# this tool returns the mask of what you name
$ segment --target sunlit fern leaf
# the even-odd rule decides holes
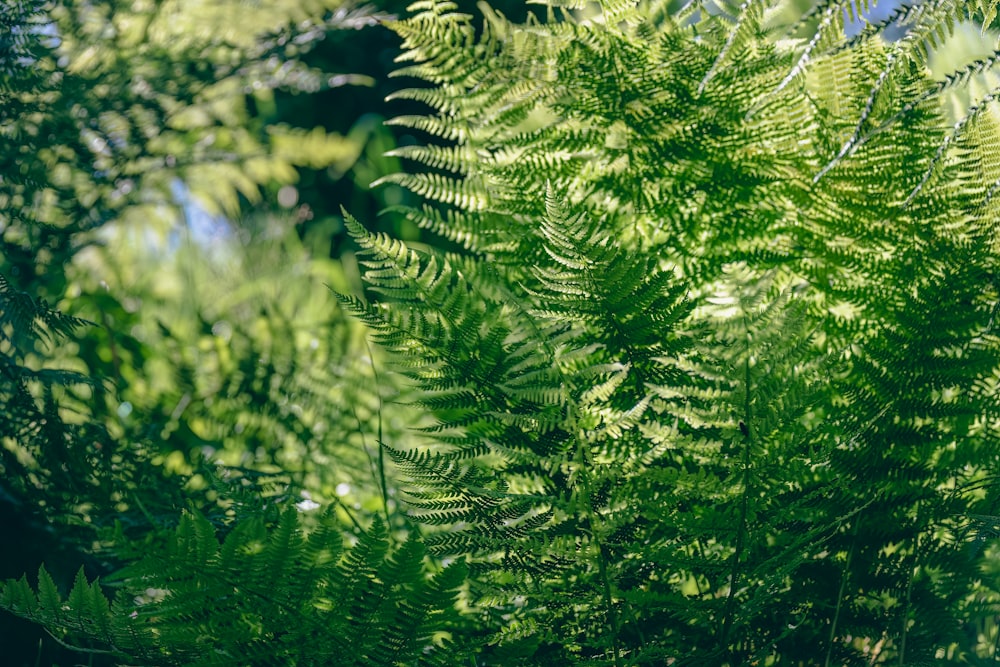
[[[448,204],[474,211],[486,208],[489,200],[487,192],[473,180],[455,180],[439,174],[395,174],[381,178],[373,185],[381,185],[387,183],[393,183],[401,186],[421,196]]]

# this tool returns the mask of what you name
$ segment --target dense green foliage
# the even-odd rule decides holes
[[[832,4],[786,29],[768,29],[762,5],[746,3],[734,22],[697,16],[697,5],[679,13],[609,6],[593,21],[550,20],[518,28],[493,15],[479,40],[467,19],[436,3],[398,28],[415,64],[403,71],[438,85],[400,93],[430,103],[440,113],[397,120],[458,144],[398,150],[435,171],[390,178],[453,208],[446,217],[430,206],[411,215],[421,224],[466,244],[472,259],[413,255],[383,238],[367,241],[376,258],[367,278],[392,304],[360,310],[387,346],[427,364],[406,363],[441,420],[431,448],[394,453],[411,482],[418,517],[453,528],[430,539],[438,550],[471,555],[485,601],[533,600],[496,620],[501,664],[522,650],[541,663],[601,658],[614,663],[750,664],[773,661],[842,664],[871,659],[914,665],[923,660],[973,661],[992,655],[996,590],[982,526],[995,516],[998,374],[995,212],[996,120],[985,101],[976,101],[951,128],[939,116],[943,96],[991,63],[975,62],[938,84],[923,74],[924,50],[956,20],[947,7],[910,9],[906,38],[886,45],[876,26],[844,44],[842,7]],[[804,32],[808,41],[780,41]]]
[[[170,435],[200,420],[182,408],[196,397],[204,401],[221,386],[243,382],[239,390],[244,401],[254,392],[267,395],[265,386],[282,378],[275,366],[306,362],[283,347],[274,354],[260,332],[239,362],[266,360],[260,369],[196,373],[173,349],[158,355],[156,330],[166,326],[169,340],[185,349],[197,333],[176,331],[199,317],[177,317],[177,308],[139,313],[143,297],[176,301],[185,296],[184,315],[197,314],[208,329],[235,328],[237,337],[250,337],[248,306],[236,298],[207,310],[191,300],[196,287],[176,287],[161,272],[184,275],[197,249],[189,243],[207,223],[188,219],[214,210],[240,211],[240,200],[257,201],[264,190],[293,182],[297,166],[325,167],[356,155],[360,150],[350,138],[253,121],[248,110],[255,94],[273,97],[274,90],[310,91],[353,82],[306,66],[296,57],[330,31],[373,24],[371,14],[336,3],[247,8],[241,2],[182,8],[178,3],[5,2],[3,20],[13,36],[2,55],[3,172],[0,180],[1,434],[12,437],[1,447],[4,487],[18,498],[45,499],[49,518],[91,521],[85,509],[96,504],[121,514],[116,504],[143,479],[156,475],[145,463],[156,455],[196,448],[196,439],[181,447]],[[339,354],[345,346],[335,338],[350,335],[341,317],[315,323],[311,336],[329,340]],[[62,316],[49,303],[93,323],[74,351],[64,348],[69,330],[83,321]],[[314,288],[325,282],[345,285],[343,275],[316,272]],[[271,250],[274,264],[298,261],[295,251]],[[213,271],[238,270],[241,257],[227,263],[218,256]],[[254,233],[250,224],[235,245],[250,246]],[[121,407],[142,410],[142,417],[129,423]],[[164,504],[173,515],[185,501],[179,496]],[[249,275],[240,282],[244,292],[255,292]],[[64,413],[55,415],[58,393]],[[290,309],[299,301],[282,295]],[[130,251],[122,238],[139,242]]]
[[[305,538],[298,534],[295,509],[286,511],[269,531],[260,516],[243,521],[220,542],[211,524],[202,517],[186,515],[164,545],[117,575],[130,584],[110,604],[97,584],[88,584],[81,570],[67,598],[63,601],[52,578],[43,568],[39,573],[39,591],[36,597],[24,580],[7,586],[1,604],[27,617],[66,628],[75,636],[88,636],[106,648],[88,650],[147,665],[292,664],[334,665],[405,664],[418,659],[430,664],[443,662],[439,650],[429,650],[441,625],[451,622],[454,592],[464,575],[461,565],[453,565],[427,580],[421,576],[422,547],[413,540],[390,552],[383,524],[376,523],[355,546],[346,551],[338,523],[328,516]],[[180,586],[186,594],[175,595]]]
[[[921,2],[845,39],[846,3],[823,3],[790,23],[782,6],[608,2],[569,10],[554,5],[518,24],[488,10],[482,27],[448,3],[425,0],[391,28],[403,38],[402,74],[430,84],[395,94],[431,109],[392,121],[428,135],[429,144],[392,151],[418,168],[382,179],[426,198],[426,205],[402,214],[463,249],[452,254],[369,231],[348,215],[370,299],[335,284],[341,306],[364,324],[386,356],[375,396],[402,390],[406,404],[380,406],[379,424],[413,418],[410,434],[379,427],[380,453],[371,457],[374,505],[359,517],[340,506],[318,518],[306,511],[278,513],[256,488],[236,494],[208,471],[200,471],[219,503],[241,511],[187,515],[175,531],[104,533],[120,559],[138,561],[114,575],[115,602],[81,575],[65,601],[44,573],[35,593],[24,579],[0,588],[0,606],[44,624],[70,645],[93,643],[126,663],[171,664],[738,665],[993,664],[999,642],[1000,365],[997,206],[1000,160],[992,95],[976,95],[996,57],[970,63],[939,81],[928,74],[928,54],[967,18],[990,25],[994,6]],[[268,400],[318,391],[298,365]],[[313,458],[315,438],[284,438]],[[371,393],[339,396],[371,408]],[[237,401],[249,385],[235,383],[225,397]],[[889,26],[905,26],[901,39],[883,39]],[[392,495],[400,496],[408,516],[396,515]],[[278,423],[260,437],[287,436]],[[323,475],[310,463],[296,473]]]
[[[266,502],[307,493],[323,503],[341,501],[342,520],[354,504],[384,504],[371,490],[365,446],[375,451],[378,397],[370,388],[371,363],[358,326],[346,320],[324,285],[346,290],[358,282],[327,257],[336,222],[320,219],[303,231],[312,211],[276,194],[291,187],[303,168],[349,173],[354,159],[364,151],[365,136],[341,136],[312,127],[292,127],[261,111],[279,97],[345,96],[365,79],[308,65],[306,57],[325,38],[375,24],[376,13],[339,2],[246,4],[244,3],[0,2],[0,435],[0,521],[6,546],[0,556],[0,579],[36,571],[43,556],[57,581],[68,583],[84,552],[90,577],[116,568],[116,524],[130,537],[171,530],[191,502],[215,521],[228,521],[244,506],[251,512]],[[0,634],[7,664],[35,664],[37,641],[5,615]]]

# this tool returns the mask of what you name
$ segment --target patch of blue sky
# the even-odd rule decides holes
[[[845,33],[847,37],[852,37],[858,34],[867,23],[880,23],[886,20],[901,6],[914,6],[923,0],[904,1],[900,0],[881,0],[877,2],[871,2],[866,9],[862,8],[862,12],[854,11],[852,17],[845,9]],[[884,34],[885,38],[891,41],[901,38],[906,33],[906,26],[897,24],[889,27]],[[859,0],[854,0],[856,9],[861,4]]]
[[[184,181],[178,178],[173,180],[171,187],[173,197],[181,211],[181,225],[170,232],[168,246],[169,250],[177,250],[185,240],[207,249],[223,249],[232,238],[232,226],[224,216],[211,213],[192,196],[190,189]]]

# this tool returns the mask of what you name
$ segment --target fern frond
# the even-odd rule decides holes
[[[961,561],[952,536],[970,508],[987,515],[996,487],[973,503],[950,490],[992,480],[995,465],[974,462],[995,440],[996,397],[995,284],[992,192],[998,169],[995,153],[978,141],[997,133],[978,110],[968,108],[951,140],[937,105],[938,97],[993,66],[984,60],[937,84],[924,71],[927,44],[938,43],[965,10],[956,3],[923,3],[897,15],[914,23],[902,41],[879,42],[887,23],[846,41],[844,3],[822,3],[791,28],[803,41],[779,41],[768,25],[770,5],[750,2],[684,9],[676,18],[662,5],[647,9],[657,22],[614,21],[573,17],[515,25],[492,14],[480,39],[464,17],[448,16],[435,28],[433,12],[401,25],[411,72],[434,84],[434,92],[409,94],[432,105],[431,115],[405,120],[456,146],[403,151],[446,176],[392,177],[432,201],[409,219],[465,244],[465,257],[418,253],[364,234],[369,285],[388,297],[384,304],[355,308],[397,352],[420,351],[408,369],[420,402],[437,420],[414,449],[387,449],[399,468],[411,515],[425,523],[434,551],[471,555],[470,604],[483,610],[484,659],[603,664],[681,661],[709,665],[777,662],[819,645],[831,664],[859,662],[863,643],[884,640],[887,654],[907,665],[936,654],[930,622],[961,626],[973,563]],[[915,617],[914,594],[933,608],[926,621]],[[929,573],[963,573],[948,582]],[[795,622],[775,626],[774,611]]]
[[[115,575],[119,592],[110,604],[98,582],[88,583],[81,570],[66,600],[43,568],[39,573],[37,597],[25,580],[6,582],[0,590],[0,607],[42,623],[72,646],[89,640],[103,647],[94,650],[145,664],[184,665],[289,664],[305,659],[304,650],[321,660],[332,660],[338,664],[437,664],[441,656],[433,638],[454,615],[455,592],[464,577],[464,567],[458,563],[429,576],[422,563],[423,547],[415,541],[390,549],[385,529],[379,522],[359,537],[357,545],[345,551],[341,531],[333,526],[331,513],[322,519],[319,527],[304,535],[299,516],[294,510],[283,513],[276,527],[267,527],[254,520],[241,524],[221,541],[205,518],[186,514],[162,551],[152,553]]]

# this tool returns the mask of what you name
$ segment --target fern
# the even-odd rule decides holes
[[[442,144],[401,149],[422,171],[385,178],[427,199],[409,219],[462,245],[462,253],[410,246],[348,218],[369,294],[337,296],[386,351],[413,404],[434,420],[416,425],[414,442],[381,433],[381,452],[395,464],[414,534],[393,551],[379,520],[347,551],[329,514],[309,533],[293,511],[268,527],[261,515],[241,518],[221,541],[208,521],[188,515],[165,545],[119,575],[122,591],[112,604],[82,578],[64,603],[51,579],[40,574],[37,595],[24,583],[7,583],[1,604],[65,632],[66,642],[93,637],[121,658],[168,664],[330,662],[345,641],[351,655],[378,664],[421,661],[444,664],[726,665],[983,663],[994,658],[999,579],[994,565],[1000,418],[1000,341],[997,337],[996,128],[982,98],[949,127],[941,111],[942,97],[993,62],[974,63],[942,83],[923,71],[926,55],[963,17],[993,14],[992,6],[926,2],[897,15],[912,24],[902,40],[883,42],[886,24],[843,37],[845,3],[826,2],[784,27],[773,18],[782,5],[601,3],[597,15],[557,2],[518,25],[488,9],[481,31],[451,3],[429,0],[412,5],[413,16],[390,25],[404,40],[401,73],[431,85],[397,94],[429,105],[428,113],[396,119]],[[454,643],[435,649],[436,632],[448,633]]]
[[[441,664],[449,610],[465,574],[460,562],[434,573],[426,572],[421,545],[411,541],[391,549],[383,524],[377,522],[349,549],[330,514],[306,532],[299,514],[289,509],[270,527],[258,518],[242,522],[220,540],[210,522],[197,514],[186,514],[164,544],[113,577],[114,598],[109,600],[100,581],[88,582],[81,570],[65,600],[44,568],[39,572],[37,594],[24,579],[7,582],[0,590],[0,604],[15,613],[45,624],[65,644],[87,652],[110,654],[119,660],[151,665],[335,664],[340,665]]]
[[[465,245],[470,257],[419,256],[353,228],[372,261],[369,281],[388,301],[356,309],[394,351],[424,360],[399,359],[439,421],[422,448],[387,450],[402,468],[414,517],[434,527],[426,538],[442,553],[471,554],[474,592],[496,634],[483,659],[525,662],[748,664],[794,659],[853,665],[874,649],[881,659],[909,665],[964,645],[964,625],[978,623],[971,595],[994,595],[956,540],[993,501],[993,466],[981,454],[996,440],[996,368],[993,211],[981,164],[996,158],[964,129],[986,119],[977,106],[949,131],[937,111],[938,99],[963,77],[934,84],[918,68],[925,47],[950,32],[962,7],[927,4],[910,16],[913,26],[902,42],[882,44],[878,25],[844,45],[842,5],[825,4],[790,30],[813,30],[804,43],[786,42],[761,20],[771,7],[749,2],[733,12],[685,19],[653,8],[657,22],[532,19],[520,27],[489,13],[481,41],[448,5],[422,4],[414,18],[392,26],[404,37],[406,72],[436,86],[401,94],[431,105],[431,114],[403,121],[458,145],[408,149],[399,154],[462,179],[391,178],[442,205],[411,212],[412,220]]]

